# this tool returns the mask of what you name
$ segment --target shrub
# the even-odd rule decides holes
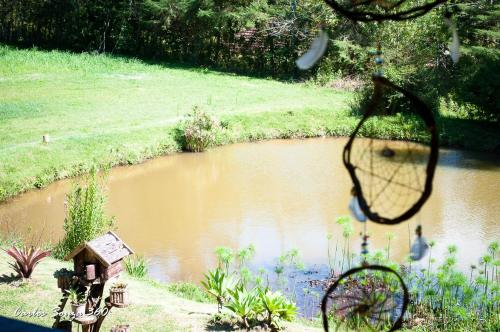
[[[125,269],[129,275],[130,275],[137,278],[142,278],[146,276],[148,272],[147,263],[146,259],[142,256],[138,255],[133,255],[135,256],[125,258],[124,263],[125,261]]]
[[[92,169],[90,173],[83,183],[76,185],[67,196],[67,202],[66,217],[64,223],[65,237],[55,246],[54,255],[57,258],[62,259],[80,244],[103,234],[111,229],[113,225],[113,218],[108,217],[105,213],[104,209],[105,203],[105,198],[102,180],[99,176],[96,169]]]
[[[22,278],[27,279],[31,278],[34,269],[41,260],[50,255],[51,251],[41,249],[32,247],[28,248],[19,249],[15,246],[5,251],[6,253],[15,259],[15,263],[10,263],[10,265]]]
[[[196,106],[188,116],[188,119],[184,122],[183,135],[184,144],[183,145],[184,150],[192,152],[201,152],[214,145],[219,131],[221,127],[219,121],[215,118],[206,113],[201,111]]]

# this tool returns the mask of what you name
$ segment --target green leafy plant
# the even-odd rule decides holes
[[[192,152],[202,152],[215,143],[218,131],[221,129],[219,121],[215,118],[195,107],[188,117],[185,121],[183,130],[184,146],[184,150]]]
[[[229,297],[228,303],[224,306],[228,309],[241,319],[243,326],[248,329],[250,327],[249,320],[257,316],[259,307],[259,303],[257,294],[255,289],[248,291],[242,286],[238,286],[234,289],[228,289]]]
[[[15,260],[15,263],[10,263],[10,265],[22,278],[27,279],[31,278],[31,276],[35,268],[40,261],[51,254],[51,250],[43,250],[39,248],[29,247],[30,248],[25,247],[19,250],[16,246],[4,251]]]
[[[234,279],[223,272],[221,269],[218,268],[213,271],[209,271],[208,274],[204,274],[205,280],[200,282],[208,293],[216,299],[218,306],[218,312],[220,313],[227,297],[229,289],[235,285]]]
[[[62,277],[71,277],[74,275],[74,271],[70,270],[66,268],[61,268],[63,269],[56,270],[53,274],[53,275],[55,278]]]
[[[56,246],[54,250],[54,254],[56,258],[62,259],[83,242],[91,240],[109,231],[113,226],[113,219],[107,216],[104,209],[105,201],[103,178],[98,173],[97,169],[94,168],[82,183],[76,185],[67,196],[66,209],[66,217],[64,223],[65,236]]]
[[[65,291],[68,299],[71,303],[75,305],[79,305],[85,303],[85,294],[81,292],[80,293],[77,289],[71,288],[70,289]]]
[[[291,321],[295,318],[297,311],[296,305],[291,302],[287,300],[285,296],[279,292],[272,292],[267,289],[263,290],[261,289],[257,289],[258,295],[260,308],[258,311],[263,314],[266,324],[274,330],[278,330],[282,328],[281,323],[282,320]]]
[[[139,255],[134,255],[128,257],[124,259],[125,269],[129,275],[130,275],[137,278],[142,278],[146,276],[148,272],[147,261],[143,256]]]

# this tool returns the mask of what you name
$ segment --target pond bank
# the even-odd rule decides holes
[[[344,137],[349,135],[357,124],[360,118],[349,114],[345,107],[334,111],[314,110],[309,110],[282,112],[271,112],[225,115],[219,117],[225,127],[216,144],[218,146],[243,142],[250,142],[274,139],[283,139],[325,137]],[[139,164],[149,159],[182,151],[182,146],[178,137],[178,122],[164,128],[164,137],[160,140],[155,142],[139,141],[133,146],[115,148],[111,146],[109,153],[103,154],[89,150],[85,159],[75,164],[71,163],[63,163],[58,166],[47,166],[43,164],[31,166],[37,169],[37,175],[22,179],[12,178],[6,173],[0,183],[0,203],[19,194],[35,188],[43,188],[55,181],[84,174],[96,165],[113,167],[115,166]],[[500,142],[499,129],[497,124],[465,120],[442,118],[438,122],[440,129],[441,146],[477,151],[498,152]],[[404,126],[405,120],[398,116],[393,116],[390,121],[384,121],[383,125],[374,127],[373,135],[378,138],[402,140],[407,139],[411,140],[414,136],[412,128]],[[46,150],[50,147],[41,147]]]

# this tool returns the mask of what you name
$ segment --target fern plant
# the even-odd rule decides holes
[[[35,268],[40,261],[51,254],[51,250],[43,250],[39,248],[29,247],[30,248],[25,247],[19,250],[16,246],[4,251],[10,256],[15,259],[15,263],[10,263],[10,265],[22,278],[27,279],[31,278],[31,276]]]

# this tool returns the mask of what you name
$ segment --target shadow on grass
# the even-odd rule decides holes
[[[4,274],[0,276],[0,284],[12,284],[16,285],[22,281],[22,280],[21,276],[17,275],[14,275],[12,272],[10,275]]]
[[[228,322],[217,322],[211,321],[207,323],[206,328],[207,331],[235,331],[233,325]]]
[[[127,54],[110,52],[102,53],[95,52],[90,52],[83,50],[77,50],[65,47],[55,47],[48,45],[28,43],[29,44],[4,41],[0,41],[0,43],[13,49],[24,50],[29,50],[35,48],[38,50],[47,52],[56,51],[71,53],[75,55],[85,53],[108,56],[120,60],[136,60],[145,65],[157,66],[169,69],[179,69],[204,74],[210,74],[226,76],[237,76],[255,80],[270,79],[287,83],[302,82],[303,80],[295,78],[293,74],[287,75],[278,75],[271,72],[262,72],[240,69],[235,66],[222,66],[212,62],[196,61],[182,61],[173,59],[159,58],[157,56],[140,54],[134,56]]]

